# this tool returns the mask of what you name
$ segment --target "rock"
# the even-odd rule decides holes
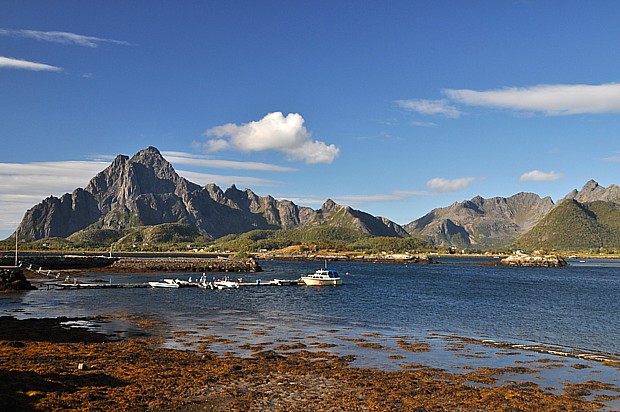
[[[501,260],[499,264],[505,266],[519,266],[542,267],[554,267],[567,266],[566,261],[561,257],[557,255],[544,255],[536,251],[533,255],[529,255],[519,252],[515,254],[507,257]]]
[[[0,291],[11,291],[28,290],[32,290],[36,289],[26,278],[23,273],[21,269],[0,269]]]

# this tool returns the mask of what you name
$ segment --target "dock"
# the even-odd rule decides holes
[[[47,282],[43,283],[48,289],[52,288],[57,289],[120,289],[143,288],[152,288],[148,283],[124,283],[90,282],[81,282],[74,278],[73,281],[67,280],[61,283],[55,282]],[[254,282],[236,282],[239,287],[275,286],[290,286],[303,285],[300,279],[275,279],[268,281],[262,281],[258,280]],[[180,284],[180,288],[197,287],[200,285],[196,282],[189,283],[185,282]]]

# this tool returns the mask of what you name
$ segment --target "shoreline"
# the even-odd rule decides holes
[[[504,382],[497,377],[503,373],[518,374],[528,373],[532,366],[496,368],[476,368],[465,373],[452,373],[432,367],[412,364],[397,371],[384,371],[376,368],[354,367],[355,355],[335,355],[325,341],[313,350],[303,345],[280,344],[276,349],[267,349],[261,345],[249,345],[250,357],[240,357],[233,352],[218,354],[211,349],[224,338],[216,334],[200,340],[198,348],[180,350],[161,347],[162,340],[152,333],[122,339],[79,328],[68,328],[62,324],[80,319],[56,318],[18,320],[3,315],[0,319],[0,376],[0,393],[6,394],[4,408],[19,405],[21,410],[69,409],[73,408],[114,410],[129,409],[178,410],[192,411],[203,410],[359,410],[363,409],[402,410],[418,408],[422,410],[487,409],[499,410],[513,408],[520,410],[595,409],[604,405],[584,398],[596,389],[610,389],[600,382],[566,386],[561,393],[554,393],[531,382]],[[402,340],[401,346],[414,354],[427,350],[423,342]],[[133,321],[147,331],[158,326],[151,321],[134,317]],[[372,347],[373,343],[370,338],[355,345]]]

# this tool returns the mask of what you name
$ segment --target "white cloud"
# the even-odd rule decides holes
[[[62,68],[50,65],[39,63],[16,59],[0,56],[0,68],[17,69],[23,70],[38,71],[53,71],[55,72],[64,70]]]
[[[579,84],[573,85],[540,85],[524,88],[508,88],[483,91],[478,91],[467,89],[447,89],[442,92],[456,102],[467,105],[523,111],[541,112],[550,115],[570,115],[592,113],[620,113],[620,83],[606,83],[608,84],[594,85]]]
[[[67,32],[51,31],[18,30],[0,29],[0,35],[15,37],[28,38],[43,41],[72,45],[77,45],[86,47],[97,48],[100,43],[108,43],[122,45],[130,45],[129,42],[82,35]]]
[[[462,113],[455,107],[450,105],[450,101],[443,99],[437,100],[415,99],[411,99],[409,100],[400,100],[394,101],[398,106],[404,109],[427,115],[440,115],[451,118],[458,118]]]
[[[428,181],[426,184],[429,189],[438,191],[443,192],[447,192],[458,191],[467,188],[470,184],[478,179],[474,177],[466,177],[464,178],[451,179],[439,178],[434,178]]]
[[[532,170],[534,171],[527,172],[521,175],[519,179],[521,181],[553,181],[561,179],[564,177],[561,173],[557,173],[552,171],[550,172],[542,172],[538,170]]]
[[[17,221],[21,221],[25,211],[29,209],[51,195],[58,196],[71,192],[79,187],[85,187],[92,177],[110,164],[106,162],[72,161],[63,161],[59,162],[39,162],[26,164],[8,163],[0,163],[0,231],[14,229]]]
[[[260,120],[241,125],[231,123],[211,128],[205,132],[205,136],[216,138],[207,141],[204,145],[204,149],[208,151],[215,151],[233,148],[246,152],[272,150],[280,151],[286,154],[290,160],[302,160],[309,164],[324,163],[331,163],[339,154],[339,150],[334,144],[328,145],[320,141],[312,140],[312,134],[305,128],[303,116],[295,113],[290,113],[286,117],[280,112],[274,112],[268,114]]]
[[[298,205],[311,206],[320,206],[326,201],[328,197],[333,199],[338,204],[357,207],[373,203],[397,202],[404,201],[412,197],[431,196],[430,192],[410,190],[399,190],[386,193],[369,194],[357,195],[330,195],[326,197],[322,197],[314,195],[286,194],[278,194],[273,196],[279,199],[284,199],[289,200]]]
[[[109,166],[110,162],[106,161],[60,161],[58,162],[37,162],[25,164],[13,163],[0,163],[0,231],[13,231],[17,222],[21,221],[26,211],[50,196],[59,197],[66,193],[70,193],[79,188],[83,188],[87,186],[92,177]],[[276,186],[282,184],[277,181],[254,177],[238,176],[228,176],[200,173],[191,171],[177,170],[178,174],[192,182],[203,186],[209,183],[215,183],[223,187],[228,187],[233,184],[245,187],[255,187]],[[227,168],[246,170],[258,170],[291,171],[296,170],[267,164],[219,161],[212,161],[217,165]],[[191,165],[191,155],[180,152],[168,152],[166,158],[171,162],[176,158]],[[209,160],[196,158],[198,165]],[[109,156],[97,156],[102,159]]]
[[[267,179],[243,176],[230,176],[210,174],[181,170],[177,170],[177,173],[181,176],[192,182],[201,186],[204,186],[211,183],[214,183],[222,188],[226,188],[234,184],[241,187],[249,187],[253,188],[255,187],[276,186],[282,184],[279,182]]]
[[[256,162],[244,162],[225,160],[209,159],[202,156],[198,156],[190,153],[169,151],[165,151],[161,153],[168,161],[174,164],[181,164],[193,166],[205,167],[221,169],[246,170],[259,171],[282,172],[294,172],[298,169],[271,164]]]
[[[352,195],[334,196],[334,200],[339,203],[355,206],[364,205],[369,203],[384,202],[396,202],[401,201],[418,196],[428,196],[429,192],[419,191],[411,191],[401,190],[387,193],[360,195]]]

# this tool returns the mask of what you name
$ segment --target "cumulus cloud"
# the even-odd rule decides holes
[[[93,48],[97,48],[100,43],[108,43],[122,45],[130,45],[130,42],[95,37],[66,32],[54,31],[17,30],[4,29],[0,29],[0,35],[15,37],[28,38],[37,40],[70,45],[75,45]]]
[[[620,113],[620,83],[608,83],[599,85],[576,84],[572,85],[540,85],[524,88],[507,88],[484,91],[479,91],[467,89],[447,89],[442,92],[451,99],[459,103],[469,105],[523,111],[541,112],[550,115],[570,115],[592,113]]]
[[[563,178],[563,174],[550,171],[552,172],[542,172],[538,170],[532,170],[534,171],[527,172],[521,175],[519,179],[521,181],[554,181]]]
[[[290,160],[302,160],[309,164],[324,163],[331,163],[339,154],[339,150],[334,144],[328,145],[323,142],[312,139],[312,134],[305,128],[303,117],[296,113],[290,113],[286,117],[280,112],[274,112],[268,114],[260,120],[240,125],[231,123],[214,127],[206,131],[204,135],[213,138],[204,144],[204,149],[211,152],[228,149],[235,149],[247,152],[273,150],[285,153]]]
[[[398,100],[394,102],[399,106],[404,109],[427,115],[440,115],[451,118],[457,118],[462,114],[456,107],[452,106],[448,100],[444,99],[435,100],[417,99],[411,99],[409,100]]]
[[[38,71],[52,71],[57,72],[63,70],[62,68],[50,65],[39,63],[16,59],[0,56],[0,68],[17,69],[23,70]]]
[[[438,178],[434,178],[428,181],[426,184],[429,189],[442,192],[449,192],[458,191],[467,188],[470,184],[478,179],[474,177],[467,177],[463,178],[452,179]]]

